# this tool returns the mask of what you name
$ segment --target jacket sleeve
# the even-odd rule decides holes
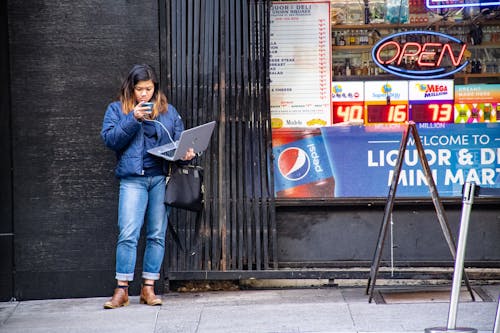
[[[105,115],[101,132],[101,136],[106,146],[114,151],[118,151],[124,148],[129,143],[140,128],[140,124],[133,116],[133,112],[126,115],[121,114],[121,109],[115,104],[110,104]]]

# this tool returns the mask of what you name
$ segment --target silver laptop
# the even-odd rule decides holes
[[[215,126],[216,121],[212,121],[183,131],[178,141],[152,148],[148,150],[148,153],[165,159],[169,161],[174,161],[182,159],[185,155],[189,148],[193,148],[195,153],[200,153],[206,150],[210,141],[211,136]]]

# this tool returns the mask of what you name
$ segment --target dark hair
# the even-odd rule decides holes
[[[159,83],[157,76],[153,67],[147,64],[136,64],[130,70],[126,78],[122,83],[120,90],[119,99],[122,103],[123,111],[127,114],[134,108],[135,104],[134,89],[136,84],[141,81],[152,81],[154,85],[154,92],[152,98],[155,104],[155,108],[158,107],[158,112],[162,112],[166,110],[167,101],[165,96],[159,89]]]

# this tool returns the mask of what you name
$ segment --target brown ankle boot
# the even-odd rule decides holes
[[[119,285],[114,291],[114,293],[110,301],[108,301],[104,304],[104,308],[107,309],[113,309],[124,306],[128,306],[129,304],[128,291],[128,286],[121,286]]]
[[[141,289],[140,302],[141,304],[145,304],[153,306],[158,305],[162,305],[162,300],[155,295],[154,290],[154,285],[152,284],[143,284]]]

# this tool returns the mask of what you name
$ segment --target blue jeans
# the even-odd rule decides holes
[[[142,279],[158,280],[161,265],[163,260],[165,247],[165,237],[167,226],[167,219],[169,210],[164,203],[165,185],[165,176],[146,177],[128,177],[120,180],[118,221],[119,233],[116,252],[116,279],[123,281],[133,281],[137,252],[137,246],[143,224],[146,220],[146,247],[144,253]]]

